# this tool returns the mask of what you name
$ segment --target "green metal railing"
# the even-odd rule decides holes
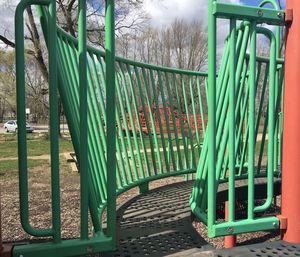
[[[60,203],[59,183],[58,141],[58,111],[57,88],[56,77],[57,79],[56,46],[56,39],[47,35],[49,50],[49,87],[50,117],[50,122],[51,126],[50,130],[51,144],[51,170],[52,202],[52,224],[53,228],[49,229],[35,229],[30,225],[29,220],[28,191],[27,155],[26,128],[26,117],[25,108],[26,104],[25,99],[25,76],[24,31],[23,13],[27,6],[39,4],[48,6],[50,19],[49,20],[48,28],[49,34],[56,34],[56,9],[55,2],[51,1],[43,1],[29,0],[27,1],[22,1],[18,6],[16,10],[15,21],[17,25],[15,29],[16,49],[17,98],[18,128],[18,143],[19,171],[20,181],[19,185],[20,193],[20,204],[21,222],[24,229],[27,233],[36,236],[52,236],[56,242],[60,242]]]
[[[282,11],[278,9],[274,1],[263,1],[261,6],[271,3],[276,9],[257,7],[239,6],[209,1],[209,40],[208,111],[209,117],[208,134],[205,138],[197,170],[196,179],[190,201],[192,209],[196,216],[208,225],[209,236],[213,237],[243,233],[262,230],[277,229],[279,225],[277,217],[270,217],[256,218],[255,213],[262,212],[269,208],[273,197],[273,177],[279,173],[280,157],[278,152],[280,133],[280,108],[282,96],[283,74],[283,60],[279,58],[280,29],[277,27],[276,38],[272,31],[259,26],[260,23],[267,23],[275,25],[282,25],[284,21],[284,16]],[[230,33],[225,44],[223,59],[216,78],[216,21],[219,17],[230,19]],[[235,195],[236,179],[248,179],[247,219],[236,220],[235,216],[236,208]],[[227,181],[228,183],[228,221],[221,222],[216,220],[216,203],[218,184]],[[255,177],[267,176],[267,198],[262,206],[255,206]],[[262,58],[257,56],[256,34],[262,34],[270,41],[268,58]],[[260,144],[257,142],[260,127],[263,127]],[[264,112],[263,104],[268,100],[267,111]],[[243,20],[237,29],[237,19]],[[246,53],[248,44],[250,53]],[[265,112],[266,117],[262,117]]]
[[[59,207],[59,184],[56,180],[53,202],[53,221],[55,228],[37,233],[24,227],[26,232],[35,236],[49,236],[54,238],[54,243],[14,247],[14,256],[26,253],[26,256],[54,256],[70,256],[92,252],[110,250],[114,249],[116,234],[116,195],[138,185],[141,193],[148,191],[148,183],[152,180],[195,173],[205,132],[207,113],[207,73],[181,70],[141,63],[114,56],[114,12],[113,1],[106,1],[106,48],[104,52],[86,44],[85,2],[80,0],[78,18],[79,25],[78,39],[72,37],[61,29],[54,26],[55,15],[51,15],[50,8],[37,5],[38,16],[40,19],[51,59],[49,67],[57,72],[57,78],[49,77],[52,93],[52,107],[57,102],[56,87],[58,88],[62,101],[75,151],[79,161],[80,177],[80,202],[81,224],[80,239],[60,241],[61,224],[58,216],[60,212]],[[20,160],[20,185],[27,185],[27,178],[21,175],[26,172],[26,148],[26,134],[21,132],[19,136],[19,148],[23,157]],[[24,70],[24,54],[23,35],[19,25],[16,31],[18,35],[17,46],[17,77],[22,78],[20,70]],[[25,107],[24,79],[17,84],[23,93],[18,95],[19,120],[26,120],[22,113]],[[25,7],[16,13],[17,24],[22,24],[23,19],[22,12],[26,6],[33,4],[40,5],[40,1],[32,2],[23,0],[20,5]],[[58,176],[58,147],[50,153],[57,157],[52,164],[52,176]],[[28,188],[23,188],[20,193],[21,203],[28,207]],[[88,236],[88,209],[91,216],[94,233],[93,237]],[[102,229],[102,213],[107,209],[106,232]],[[53,132],[57,127],[55,121],[51,121],[53,126],[51,133],[54,144],[59,139]],[[21,211],[21,218],[29,219],[28,213]],[[53,108],[52,118],[57,110]],[[74,244],[74,249],[68,250]]]
[[[279,58],[278,43],[280,39],[280,29],[274,36],[272,31],[258,26],[258,23],[283,24],[283,13],[272,1],[263,1],[261,6],[272,2],[276,10],[260,7],[247,7],[209,1],[209,72],[188,71],[152,65],[115,57],[114,14],[114,0],[106,0],[105,19],[105,52],[86,44],[86,4],[85,0],[79,0],[78,25],[78,40],[56,26],[55,1],[22,0],[16,11],[16,52],[20,186],[20,210],[22,226],[28,234],[41,237],[52,237],[54,242],[14,247],[14,256],[70,256],[111,250],[115,248],[116,234],[116,196],[138,185],[141,193],[147,192],[150,181],[167,177],[184,175],[188,178],[196,178],[190,201],[193,212],[208,225],[210,237],[274,228],[279,225],[276,217],[255,218],[255,213],[264,211],[269,207],[273,196],[273,176],[280,175],[282,119],[281,114],[283,75],[283,60]],[[23,10],[30,5],[36,5],[49,53],[49,87],[50,91],[52,206],[52,227],[44,230],[32,228],[29,222],[25,114],[24,37]],[[61,97],[80,171],[80,239],[61,240],[58,133],[57,89]],[[248,217],[244,220],[235,220],[235,183],[237,179],[248,179]],[[225,222],[216,222],[216,196],[219,183],[229,182],[229,221]],[[230,19],[230,34],[226,40],[222,59],[217,73],[216,44],[216,21],[218,17]],[[266,202],[260,206],[254,206],[254,178],[266,175],[268,181]],[[263,34],[270,42],[270,53],[268,57],[259,57],[256,53],[256,34]],[[88,218],[90,213],[94,235],[89,237]],[[107,209],[107,220],[102,222],[102,215]],[[250,53],[246,52],[250,42]],[[105,221],[107,230],[102,228]],[[244,20],[237,25],[239,19]]]

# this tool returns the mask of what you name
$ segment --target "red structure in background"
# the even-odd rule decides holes
[[[287,28],[287,34],[285,60],[285,70],[284,115],[283,144],[282,182],[282,219],[287,222],[285,231],[283,229],[283,240],[292,243],[300,243],[300,144],[299,146],[300,138],[300,83],[299,85],[300,77],[299,78],[300,70],[300,7],[299,0],[287,0],[286,12]]]
[[[146,117],[147,116],[149,124],[150,129],[153,130],[153,125],[151,121],[151,117],[150,112],[151,112],[155,124],[154,125],[157,134],[164,133],[168,133],[167,124],[167,120],[170,127],[170,133],[174,132],[175,125],[179,134],[180,134],[189,129],[194,130],[198,129],[198,131],[203,130],[202,118],[200,114],[193,115],[193,114],[188,115],[184,113],[180,114],[176,109],[173,114],[176,120],[173,120],[172,112],[170,107],[164,108],[162,104],[160,104],[158,109],[154,105],[150,111],[148,104],[145,108],[145,113],[143,108],[139,106],[139,118],[134,113],[134,129],[132,126],[129,115],[127,115],[127,122],[129,131],[135,130],[137,133],[140,129],[138,124],[140,124],[142,132],[146,134],[153,133],[153,131],[148,131]],[[208,118],[206,115],[204,119],[205,127],[207,124]],[[125,127],[123,122],[122,127],[123,131],[126,131]],[[159,120],[161,122],[162,130],[164,131],[160,131],[160,125]]]

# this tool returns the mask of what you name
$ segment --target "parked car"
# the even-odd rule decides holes
[[[10,120],[6,122],[3,126],[5,131],[8,132],[14,132],[16,133],[18,129],[17,122],[17,120]],[[26,131],[30,133],[32,133],[34,130],[32,126],[28,123],[26,121]]]

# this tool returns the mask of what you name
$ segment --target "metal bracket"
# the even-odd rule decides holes
[[[277,217],[279,220],[280,228],[279,226],[280,230],[286,230],[287,228],[287,218],[282,215],[277,215]]]
[[[285,12],[285,22],[288,24],[292,22],[293,20],[293,9],[286,9]]]
[[[11,244],[3,244],[3,248],[0,251],[0,257],[11,257],[12,255],[13,245]]]

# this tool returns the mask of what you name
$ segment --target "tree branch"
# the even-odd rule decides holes
[[[0,40],[5,44],[11,47],[15,48],[15,43],[10,40],[7,38],[1,35],[0,36]]]

